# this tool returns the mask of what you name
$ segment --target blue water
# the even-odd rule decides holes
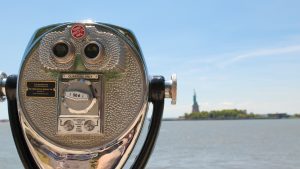
[[[147,167],[149,169],[166,169],[170,168],[175,169],[264,169],[300,169],[300,120],[229,120],[227,121],[185,121],[163,122],[160,134],[154,151]],[[0,124],[0,169],[8,168],[15,169],[22,168],[21,162],[18,158],[11,135],[8,123],[4,124]]]

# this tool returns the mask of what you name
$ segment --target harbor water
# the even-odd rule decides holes
[[[149,169],[242,169],[299,169],[300,163],[300,120],[296,119],[292,120],[238,120],[192,121],[163,121],[158,141],[147,167]],[[0,123],[0,169],[20,169],[22,166],[16,151],[8,123]],[[138,154],[136,150],[133,155]],[[129,162],[133,161],[132,157]]]

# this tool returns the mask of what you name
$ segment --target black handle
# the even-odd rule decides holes
[[[131,168],[132,169],[144,169],[147,164],[148,161],[154,148],[157,137],[159,133],[159,129],[160,129],[164,106],[165,90],[165,81],[164,77],[160,76],[154,76],[151,80],[149,91],[149,99],[153,104],[153,112],[147,137],[141,150],[134,163]]]
[[[17,151],[25,169],[39,169],[32,155],[31,154],[24,137],[22,129],[19,120],[19,118],[17,106],[16,93],[17,77],[16,75],[12,75],[7,77],[6,86],[5,86],[7,98],[8,108],[8,112],[11,130],[17,150]]]

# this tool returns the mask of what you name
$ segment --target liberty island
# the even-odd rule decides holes
[[[210,111],[200,111],[199,105],[197,101],[197,95],[195,89],[194,91],[192,109],[191,113],[185,113],[184,116],[178,118],[184,120],[229,120],[250,119],[283,119],[296,118],[300,118],[300,114],[291,115],[287,114],[289,113],[276,113],[260,114],[248,113],[247,110],[233,109],[212,110]]]

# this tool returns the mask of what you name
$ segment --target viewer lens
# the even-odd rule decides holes
[[[92,59],[97,57],[99,53],[99,47],[98,45],[94,43],[91,43],[89,44],[85,47],[84,52],[86,56],[87,57]]]
[[[68,54],[69,50],[68,46],[66,46],[68,45],[62,42],[59,43],[58,43],[52,48],[54,49],[52,49],[55,56],[60,58],[64,57]]]

